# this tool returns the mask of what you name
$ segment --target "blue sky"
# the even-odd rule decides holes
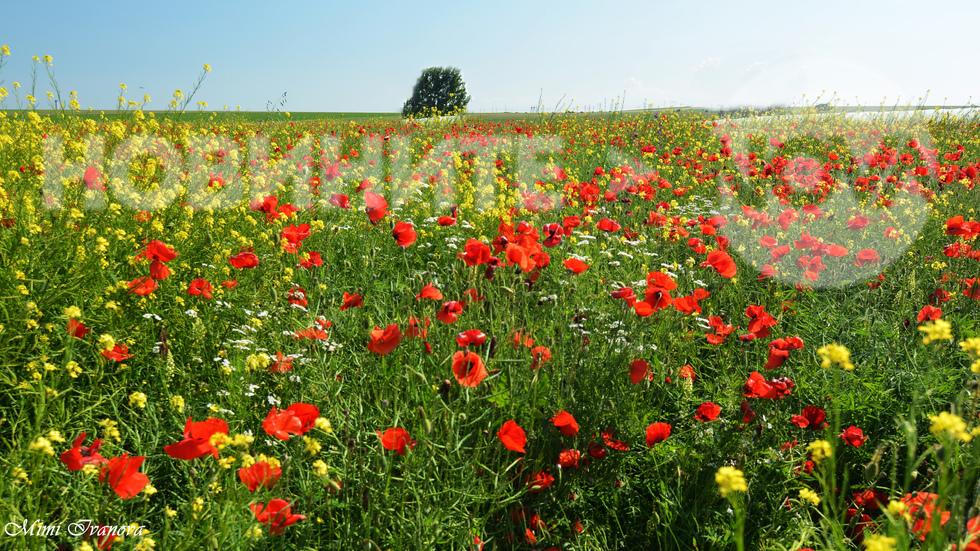
[[[176,88],[188,93],[206,62],[213,67],[193,101],[207,101],[208,110],[236,109],[263,111],[286,92],[286,111],[399,112],[421,70],[432,65],[460,67],[471,99],[470,111],[528,111],[541,100],[549,111],[559,104],[580,110],[597,110],[625,100],[625,107],[797,104],[837,95],[843,104],[917,103],[928,91],[928,104],[956,105],[980,101],[980,72],[976,71],[973,25],[980,15],[980,4],[967,1],[895,2],[743,2],[729,1],[680,2],[628,1],[603,3],[574,1],[428,2],[257,2],[243,0],[197,3],[65,2],[18,2],[5,5],[0,23],[0,44],[10,48],[0,80],[10,91],[13,80],[29,88],[33,56],[52,55],[54,72],[64,97],[76,89],[82,108],[114,109],[121,82],[127,84],[127,100],[151,96],[147,109],[165,109]],[[38,71],[37,94],[45,108],[44,92],[52,89],[42,66]]]

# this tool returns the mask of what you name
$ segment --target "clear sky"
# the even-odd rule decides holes
[[[307,1],[122,2],[107,0],[80,3],[52,0],[6,4],[0,13],[0,42],[11,49],[0,80],[10,91],[14,80],[29,88],[33,56],[51,55],[55,77],[64,96],[76,89],[82,108],[114,109],[122,82],[127,85],[126,100],[153,99],[146,109],[165,109],[176,88],[188,92],[207,62],[213,69],[192,101],[207,101],[208,110],[236,109],[263,111],[286,92],[286,111],[399,112],[423,68],[433,66],[459,67],[471,97],[470,111],[528,111],[541,100],[549,111],[559,104],[580,110],[599,110],[617,101],[629,109],[643,106],[723,106],[813,103],[824,89],[822,102],[836,94],[843,104],[916,103],[928,92],[928,105],[980,103],[980,79],[975,28],[980,17],[979,1],[715,1],[540,1],[455,2]],[[44,92],[52,89],[43,67],[39,67],[36,95],[45,108]]]

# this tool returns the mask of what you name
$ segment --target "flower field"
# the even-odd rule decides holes
[[[807,111],[767,118],[710,121],[682,114],[542,117],[499,123],[469,117],[448,121],[246,120],[227,113],[194,120],[133,109],[114,117],[12,110],[0,114],[0,471],[4,549],[802,549],[978,549],[978,375],[980,367],[979,123],[952,116],[856,119]]]

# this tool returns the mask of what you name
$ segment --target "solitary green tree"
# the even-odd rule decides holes
[[[412,97],[405,102],[402,113],[403,117],[409,118],[463,113],[471,98],[467,93],[459,69],[452,67],[432,67],[424,70],[414,86]]]

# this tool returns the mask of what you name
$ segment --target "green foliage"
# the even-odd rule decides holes
[[[471,99],[467,92],[459,69],[452,67],[431,67],[424,70],[414,86],[412,96],[405,102],[401,115],[406,118],[415,118],[462,114]]]

